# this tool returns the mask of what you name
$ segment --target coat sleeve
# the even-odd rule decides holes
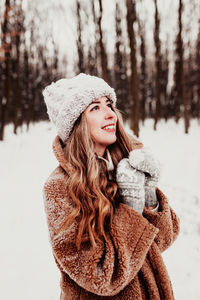
[[[159,202],[159,205],[158,212],[154,212],[145,208],[143,214],[144,217],[152,224],[157,228],[159,229],[159,231],[155,239],[155,241],[157,244],[161,252],[162,252],[168,248],[174,241],[177,237],[178,234],[180,230],[180,224],[179,219],[173,210],[169,205],[166,196],[162,193],[160,189],[156,188],[157,197]]]
[[[121,203],[115,212],[110,230],[107,234],[108,241],[102,240],[97,242],[97,246],[93,248],[89,242],[85,242],[81,245],[81,249],[77,250],[75,243],[77,234],[78,224],[77,219],[65,230],[57,234],[56,232],[60,225],[74,208],[68,197],[66,197],[66,189],[61,190],[62,183],[60,179],[55,177],[54,179],[49,179],[44,186],[44,201],[49,231],[50,241],[54,256],[59,265],[61,270],[69,275],[71,279],[75,281],[80,286],[90,292],[103,296],[112,296],[117,294],[128,285],[140,269],[145,259],[147,253],[156,236],[158,229],[148,222],[148,220],[126,205]]]

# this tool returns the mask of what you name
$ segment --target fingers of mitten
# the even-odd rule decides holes
[[[143,173],[139,171],[132,167],[131,166],[128,159],[127,158],[123,158],[119,163],[117,167],[116,174],[116,178],[118,185],[122,187],[123,188],[125,183],[130,183],[135,184],[131,186],[133,187],[142,186],[144,185],[145,177]]]
[[[157,198],[156,191],[155,187],[153,187],[145,186],[145,206],[147,206],[148,207],[157,205],[158,201]]]
[[[154,157],[149,148],[145,147],[144,147],[140,149],[132,150],[129,154],[129,161],[130,165],[137,169],[141,171],[149,174],[152,176],[158,176],[159,178],[160,172],[160,164],[158,160]]]
[[[160,176],[161,165],[158,159],[156,158],[148,147],[144,147],[143,152],[145,156],[145,162],[146,160],[145,167],[147,171],[152,177],[159,178]]]
[[[142,168],[144,160],[145,160],[145,157],[143,152],[142,149],[135,149],[137,150],[132,150],[129,154],[129,162],[131,166],[139,170],[144,171],[140,168]]]

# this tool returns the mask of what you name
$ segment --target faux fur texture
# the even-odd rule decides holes
[[[161,255],[161,252],[168,248],[176,238],[179,231],[179,221],[173,210],[169,207],[167,199],[163,193],[157,188],[156,192],[159,202],[159,212],[152,212],[147,209],[144,210],[143,216],[128,206],[121,203],[115,212],[112,225],[110,231],[107,236],[109,242],[98,242],[96,248],[92,248],[89,243],[84,243],[79,252],[76,248],[75,243],[78,225],[78,217],[70,227],[63,232],[57,234],[57,230],[61,224],[74,208],[74,204],[71,199],[67,196],[67,190],[66,179],[70,171],[67,167],[67,162],[64,156],[59,137],[56,137],[53,148],[60,165],[55,169],[47,180],[44,186],[44,201],[49,231],[49,237],[55,261],[61,273],[61,279],[60,283],[61,291],[60,300],[84,300],[107,299],[142,300],[146,299],[159,300],[169,300],[174,299],[171,283]]]

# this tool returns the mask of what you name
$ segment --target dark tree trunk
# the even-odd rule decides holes
[[[5,5],[5,9],[4,14],[1,31],[2,31],[2,45],[4,53],[4,65],[3,72],[4,76],[3,83],[3,96],[1,100],[0,107],[0,140],[3,140],[4,136],[4,129],[6,122],[8,111],[10,101],[11,93],[11,82],[10,84],[11,76],[10,71],[11,51],[11,44],[6,37],[9,35],[9,14],[11,10],[10,9],[10,0],[6,0]]]
[[[166,122],[168,120],[169,114],[168,108],[169,102],[169,96],[167,92],[168,78],[169,70],[169,66],[168,49],[166,45],[166,47],[165,56],[164,56],[161,73],[161,87],[163,98],[163,116]]]
[[[26,101],[25,110],[25,117],[26,121],[27,129],[29,129],[29,125],[31,121],[32,119],[33,121],[33,107],[30,95],[30,78],[29,61],[28,52],[25,48],[24,55],[24,75],[25,73],[24,82],[24,93]]]
[[[196,48],[196,82],[195,86],[196,84],[197,94],[197,117],[200,121],[200,18],[199,21],[199,30],[197,39]]]
[[[176,50],[175,54],[176,58],[175,63],[175,76],[174,80],[175,84],[175,103],[174,107],[175,115],[175,121],[178,122],[181,116],[181,105],[185,105],[184,94],[184,78],[183,59],[184,51],[183,47],[182,28],[182,19],[183,5],[182,0],[179,0],[178,19],[178,25],[179,31],[176,40]]]
[[[15,17],[15,21],[16,31],[15,40],[16,56],[14,60],[14,64],[15,68],[14,72],[15,76],[14,77],[15,86],[14,101],[14,131],[15,135],[17,133],[17,129],[22,123],[22,106],[21,95],[20,76],[20,38],[22,26],[21,21],[22,11],[21,7],[22,3],[21,2],[19,6],[18,4],[18,9],[16,14]]]
[[[107,54],[105,48],[104,42],[103,40],[102,23],[102,17],[103,13],[102,0],[99,0],[99,4],[100,12],[98,20],[99,34],[99,42],[100,50],[101,64],[102,76],[105,81],[110,84],[111,82],[109,73],[108,69]]]
[[[132,106],[130,118],[131,120],[131,128],[136,136],[139,136],[139,103],[138,82],[137,62],[136,53],[136,37],[135,30],[133,25],[136,20],[136,9],[135,0],[126,0],[127,12],[127,26],[128,34],[130,49],[131,74],[130,82],[131,98],[131,104]]]
[[[144,29],[144,24],[141,26],[140,24],[140,38],[141,42],[140,47],[141,63],[140,70],[141,74],[140,75],[140,87],[141,93],[140,110],[140,114],[142,122],[144,123],[146,116],[146,109],[147,91],[147,79],[146,60],[146,54],[145,35],[143,27]]]
[[[81,1],[77,0],[76,4],[77,18],[77,30],[78,38],[77,42],[78,58],[78,66],[79,72],[83,72],[85,71],[84,62],[84,51],[83,53],[84,46],[82,40],[82,28],[81,24],[80,7],[80,2]]]
[[[161,49],[160,42],[159,34],[160,32],[160,22],[158,13],[157,0],[154,0],[155,10],[155,22],[154,35],[155,53],[155,71],[156,69],[155,78],[155,107],[154,126],[154,130],[156,130],[157,123],[160,116],[161,101],[160,97],[161,97],[160,85],[161,71],[161,52],[160,47]]]
[[[116,37],[114,61],[114,70],[115,86],[118,102],[117,100],[118,108],[119,110],[124,113],[124,118],[127,119],[128,117],[128,111],[130,107],[129,108],[128,94],[129,86],[128,88],[127,70],[125,58],[125,56],[122,49],[123,49],[123,40],[121,26],[121,12],[118,3],[116,3],[115,27],[116,33]]]
[[[95,8],[95,4],[93,0],[91,0],[92,14],[93,21],[95,29],[95,35],[94,37],[95,41],[93,49],[92,48],[90,45],[89,49],[88,60],[89,68],[88,66],[89,72],[89,74],[93,75],[98,76],[98,66],[99,48],[99,40],[98,36],[99,36],[97,20]]]

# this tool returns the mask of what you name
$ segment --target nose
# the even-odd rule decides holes
[[[110,109],[112,108],[109,107],[107,106],[104,108],[104,112],[105,116],[104,114],[105,119],[114,119],[116,115],[114,111]]]

